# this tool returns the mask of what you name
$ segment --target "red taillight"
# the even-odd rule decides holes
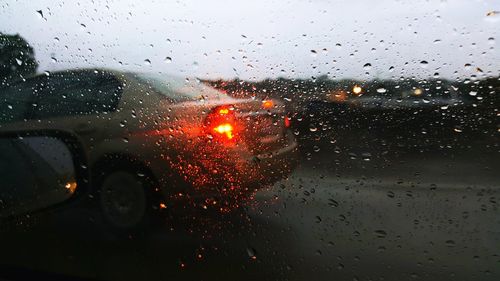
[[[291,124],[291,122],[289,118],[290,117],[285,116],[284,120],[284,124],[286,128],[289,128]]]
[[[207,117],[205,121],[205,125],[207,134],[212,137],[216,140],[225,142],[229,141],[234,142],[237,136],[237,127],[236,120],[234,114],[234,107],[230,106],[220,106],[211,111],[211,112]]]
[[[213,128],[213,132],[214,131],[219,134],[223,135],[229,140],[233,139],[234,137],[234,126],[228,123],[224,123]]]

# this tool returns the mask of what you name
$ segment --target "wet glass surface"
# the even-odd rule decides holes
[[[432,1],[417,3],[410,1],[216,1],[138,2],[0,1],[0,189],[0,206],[11,214],[0,217],[0,277],[9,279],[140,280],[497,280],[500,276],[500,225],[498,205],[500,177],[500,89],[498,45],[500,6],[490,1]]]

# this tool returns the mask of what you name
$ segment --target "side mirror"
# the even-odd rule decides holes
[[[88,181],[88,172],[86,168],[85,154],[79,140],[71,134],[59,131],[32,131],[14,132],[0,132],[0,220],[10,218],[29,215],[62,206],[75,199],[86,190]]]

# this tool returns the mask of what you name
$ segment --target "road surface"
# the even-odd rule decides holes
[[[500,166],[497,146],[478,142],[468,148],[412,149],[389,149],[354,145],[356,136],[345,137],[342,142],[337,135],[315,138],[313,134],[302,142],[303,158],[299,167],[288,179],[257,193],[256,198],[245,205],[245,212],[224,215],[196,209],[189,216],[168,223],[148,235],[119,239],[104,231],[98,216],[92,210],[78,209],[52,216],[41,223],[23,228],[25,231],[5,232],[1,241],[1,263],[5,265],[24,265],[31,268],[102,280],[383,280],[497,280],[500,276],[500,221],[499,210]]]

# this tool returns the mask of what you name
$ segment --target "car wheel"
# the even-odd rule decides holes
[[[153,211],[150,193],[151,185],[147,178],[132,174],[126,171],[115,171],[104,177],[100,185],[99,192],[99,202],[100,210],[107,225],[117,232],[135,233],[141,231],[147,231],[150,226]]]

